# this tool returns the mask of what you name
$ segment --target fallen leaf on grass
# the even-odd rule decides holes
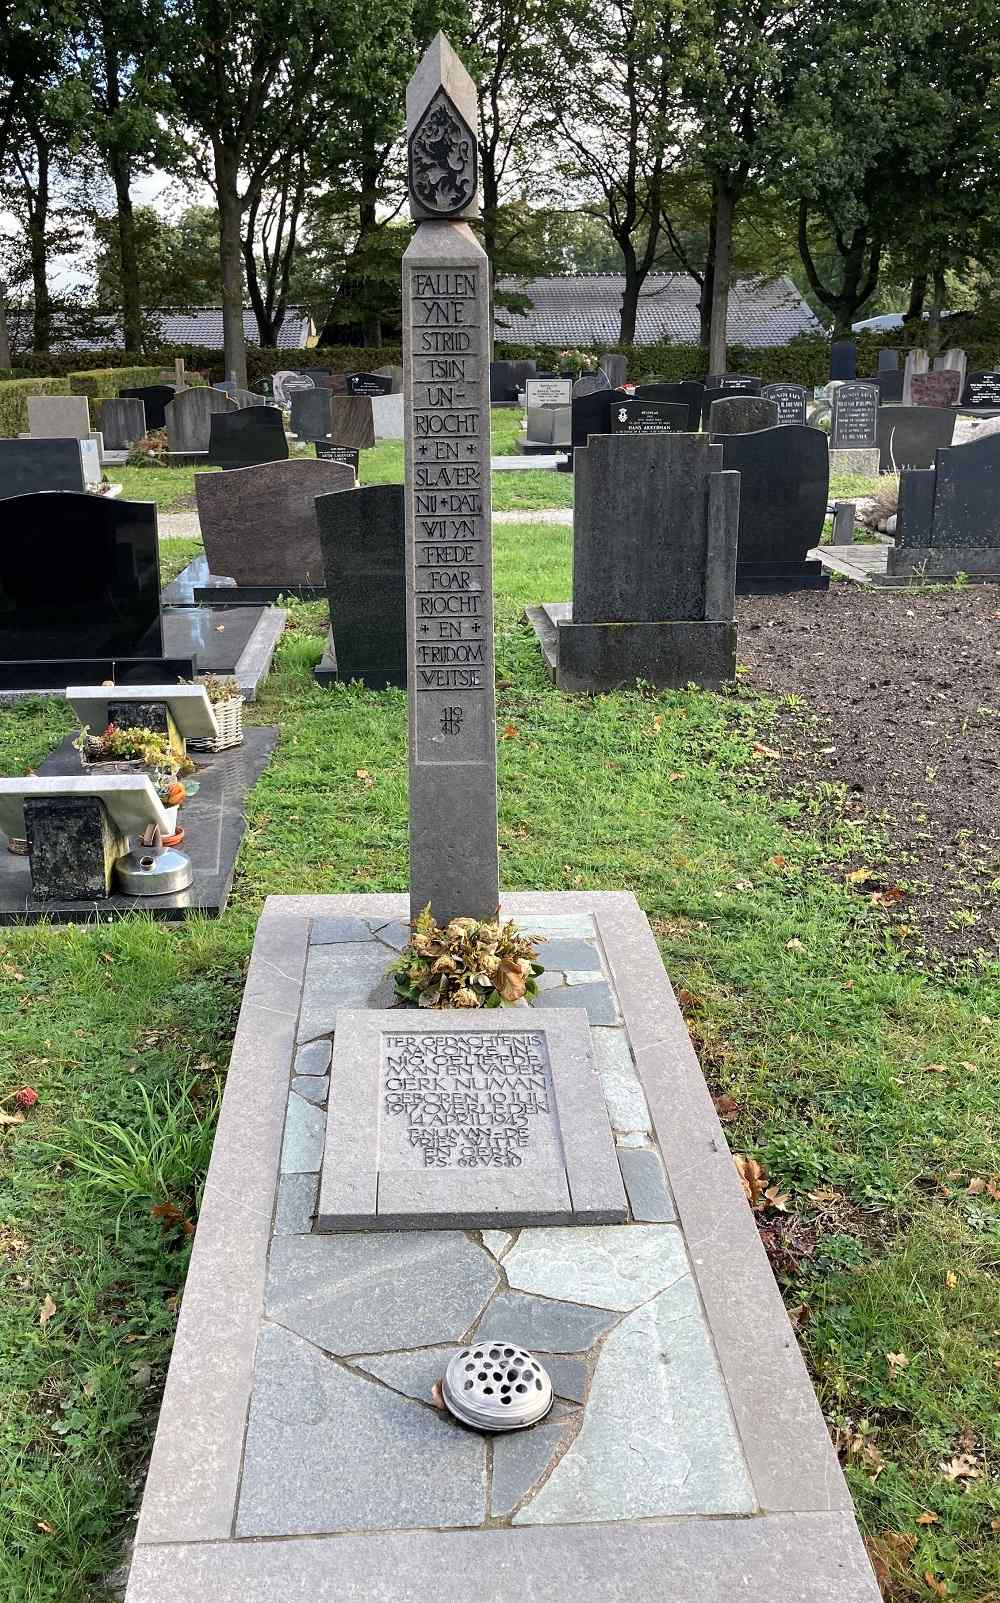
[[[782,870],[787,867],[787,860],[781,853],[772,855],[770,860],[772,865],[777,869]]]
[[[679,782],[685,778],[685,774],[683,772],[675,771],[668,772],[667,778],[669,783]]]
[[[948,1597],[948,1588],[947,1583],[942,1580],[935,1578],[931,1571],[925,1571],[923,1578],[925,1583],[930,1590],[940,1597]]]
[[[151,1216],[159,1221],[164,1233],[175,1227],[180,1227],[186,1236],[194,1236],[194,1227],[190,1220],[170,1201],[153,1206],[150,1211]]]
[[[770,748],[759,742],[755,742],[752,748],[752,755],[758,757],[765,757],[773,759],[779,759],[782,754],[778,751]]]
[[[52,1298],[50,1294],[46,1294],[39,1313],[39,1325],[44,1329],[49,1321],[57,1311],[57,1306]]]
[[[36,1528],[45,1534],[54,1534],[54,1527],[47,1522],[43,1521],[36,1521]]]
[[[25,1122],[25,1118],[24,1114],[20,1112],[14,1113],[8,1113],[0,1108],[0,1125],[18,1125]]]
[[[949,1270],[946,1275],[945,1279],[947,1288],[951,1290],[956,1289],[958,1282],[958,1278],[954,1271]]]
[[[742,1105],[733,1097],[729,1095],[722,1095],[713,1099],[717,1114],[721,1121],[726,1122],[736,1117]]]
[[[356,777],[361,780],[365,788],[371,788],[373,784],[373,780],[369,772],[363,768],[356,769]]]
[[[812,1192],[807,1193],[808,1199],[819,1205],[836,1202],[841,1199],[841,1193],[828,1186]]]
[[[503,729],[501,733],[501,739],[508,740],[518,738],[520,732],[517,726],[512,723],[508,723]]]
[[[792,951],[805,951],[806,948],[803,942],[797,938],[793,938],[786,942],[786,949]]]
[[[903,1369],[909,1367],[910,1359],[903,1352],[896,1353],[888,1352],[886,1357],[892,1369]]]
[[[865,868],[860,868],[849,872],[846,876],[846,882],[853,884],[862,884],[871,879],[872,877],[871,871]]]
[[[745,1195],[751,1207],[756,1210],[763,1206],[762,1200],[767,1182],[766,1172],[760,1163],[746,1155],[734,1154],[733,1161],[741,1180]]]
[[[924,1511],[916,1518],[916,1524],[922,1526],[928,1526],[938,1522],[939,1516],[935,1513]]]
[[[982,1472],[972,1457],[967,1454],[959,1454],[946,1463],[942,1462],[939,1466],[944,1479],[952,1483],[981,1478]]]

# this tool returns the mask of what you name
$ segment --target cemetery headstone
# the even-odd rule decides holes
[[[778,425],[805,425],[807,421],[807,404],[809,391],[803,386],[777,383],[763,386],[761,393],[762,397],[774,403],[778,410]]]
[[[709,417],[709,432],[713,437],[773,428],[778,422],[778,408],[776,403],[758,395],[745,394],[725,396],[712,402]]]
[[[853,544],[856,521],[856,502],[846,500],[837,500],[834,504],[833,526],[831,537],[831,544],[838,546]]]
[[[903,391],[902,402],[906,405],[912,404],[912,382],[915,375],[925,374],[929,368],[929,358],[926,350],[914,347],[907,352],[904,364]]]
[[[363,487],[350,495],[318,495],[315,506],[330,613],[330,631],[326,652],[314,675],[319,683],[360,681],[370,689],[407,686],[405,492],[399,484]],[[432,651],[441,650],[433,621],[422,620],[418,625],[418,642],[431,642],[426,660],[417,652],[418,662],[437,663]]]
[[[334,445],[328,442],[318,441],[315,444],[315,453],[318,460],[334,462],[350,467],[356,477],[359,471],[360,457],[360,451],[356,448]]]
[[[84,493],[88,479],[83,458],[85,446],[93,444],[73,438],[57,439],[0,439],[0,500],[45,491],[69,491]]]
[[[1000,502],[995,491],[1000,469],[1000,433],[937,450],[934,468],[905,470],[900,474],[900,495],[895,547],[888,552],[887,573],[892,577],[954,577],[959,573],[992,580],[1000,579]]]
[[[223,393],[206,386],[187,389],[175,396],[164,408],[169,452],[176,454],[201,454],[209,452],[210,421],[213,414],[236,412],[236,402]]]
[[[391,377],[367,372],[360,372],[347,375],[347,393],[351,395],[380,396],[391,393],[392,387]]]
[[[959,395],[964,389],[966,379],[967,355],[963,348],[951,347],[936,358],[933,365],[935,371],[956,371],[959,376]]]
[[[391,388],[389,394],[402,394],[403,370],[401,365],[390,364],[374,370],[376,376],[385,377],[390,380]]]
[[[866,382],[841,383],[833,391],[830,445],[830,472],[850,472],[874,477],[878,473],[877,418],[879,403],[879,388]]]
[[[404,409],[402,391],[371,397],[372,417],[376,440],[383,440],[387,439],[400,440],[404,439]]]
[[[0,659],[24,660],[161,656],[159,556],[155,505],[80,494],[35,493],[5,502],[5,536],[0,542]],[[36,447],[76,442],[39,442]]]
[[[257,407],[245,407],[234,413],[215,414],[211,417],[208,459],[211,464],[227,469],[250,467],[263,463],[282,461],[288,458],[288,446],[281,410],[261,404]]]
[[[518,442],[518,449],[525,454],[547,455],[570,450],[572,443],[572,405],[529,407],[527,411],[526,439]]]
[[[80,775],[66,778],[32,776],[25,779],[0,779],[0,829],[9,836],[26,840],[29,853],[32,897],[38,901],[103,901],[112,893],[114,863],[127,850],[129,837],[154,824],[166,831],[169,822],[147,775],[107,775],[100,777]]]
[[[702,428],[708,428],[710,408],[715,399],[738,395],[760,396],[763,382],[759,376],[738,374],[708,374],[705,381],[702,411]]]
[[[92,429],[89,411],[89,402],[87,396],[67,395],[29,396],[27,400],[29,435],[34,439],[71,438],[86,440],[91,438]]]
[[[406,478],[407,623],[410,738],[410,902],[414,917],[429,901],[440,923],[456,916],[491,917],[499,904],[492,600],[490,413],[489,409],[490,263],[465,219],[478,216],[477,96],[475,86],[442,33],[436,35],[407,89],[408,185],[416,232],[403,258],[404,391],[407,411]],[[452,152],[450,170],[443,171],[438,157],[442,140]]]
[[[504,405],[517,403],[517,390],[514,383],[513,362],[505,361],[493,361],[489,364],[490,380],[490,399],[493,404]]]
[[[823,431],[799,423],[714,437],[722,444],[724,469],[739,473],[739,536],[736,581],[737,593],[785,592],[806,588],[826,588],[829,582],[818,559],[808,559],[809,551],[820,544],[827,509],[830,470],[827,438]]]
[[[964,391],[961,398],[961,405],[972,407],[1000,407],[1000,371],[975,371],[967,375]]]
[[[688,431],[695,432],[700,429],[706,388],[702,382],[694,380],[684,380],[676,383],[670,382],[651,381],[637,386],[634,393],[635,399],[659,402],[679,403],[688,406]]]
[[[536,376],[527,378],[525,389],[526,393],[526,406],[529,410],[550,406],[567,406],[571,405],[573,388],[572,381],[567,378],[552,376]]]
[[[602,391],[610,391],[612,387],[604,373],[599,370],[597,372],[584,374],[574,382],[572,392],[573,400],[581,399]]]
[[[176,391],[172,386],[164,384],[120,389],[117,396],[121,399],[135,399],[143,401],[147,430],[160,430],[166,426],[165,408],[175,397]]]
[[[290,393],[290,428],[299,438],[309,441],[329,439],[332,417],[332,394],[327,388],[314,388],[295,390]]]
[[[896,472],[903,468],[928,468],[934,465],[937,449],[951,445],[956,418],[954,410],[923,406],[905,407],[901,405],[879,406],[877,421],[877,436],[880,472]]]
[[[955,369],[943,369],[913,376],[911,386],[911,398],[913,407],[950,407],[957,406],[961,392],[961,374]]]
[[[691,682],[718,689],[735,675],[734,591],[738,529],[739,476],[723,470],[723,449],[701,434],[683,433],[632,437],[595,435],[576,452],[572,607],[549,604],[529,612],[557,685],[567,690],[602,692],[634,683],[638,677],[659,687],[681,687]]]
[[[535,359],[517,359],[512,362],[512,377],[515,388],[518,393],[524,390],[528,379],[534,377],[537,371],[537,363]]]
[[[375,434],[372,398],[366,395],[334,395],[330,399],[331,418],[330,427],[330,436],[334,443],[366,449],[375,445]]]
[[[902,404],[904,383],[904,373],[902,368],[881,370],[867,381],[877,386],[880,394],[880,405],[892,404]]]
[[[686,405],[674,402],[661,402],[633,399],[614,403],[611,408],[610,423],[612,434],[632,434],[686,432],[689,427],[689,410]]]
[[[631,399],[628,392],[603,388],[578,396],[574,385],[574,398],[572,403],[571,440],[572,450],[585,445],[591,434],[608,434],[611,430],[611,406]]]
[[[900,353],[899,349],[891,348],[881,348],[878,352],[878,371],[897,371],[900,365],[899,359]]]
[[[197,474],[194,482],[202,538],[211,574],[236,579],[237,586],[322,587],[325,578],[314,510],[315,497],[354,489],[354,470],[345,464],[300,458],[235,469],[223,474]]]
[[[268,399],[264,394],[234,386],[229,394],[239,408],[244,409],[262,407],[268,405]]]
[[[101,421],[106,449],[111,450],[127,450],[138,440],[142,439],[146,432],[145,408],[141,400],[120,398],[105,399],[101,411]]]
[[[627,357],[621,353],[606,352],[599,355],[599,366],[605,374],[613,388],[620,388],[625,384],[627,376]]]
[[[851,381],[855,379],[857,370],[857,347],[855,341],[846,339],[833,342],[831,346],[830,379],[835,380]]]

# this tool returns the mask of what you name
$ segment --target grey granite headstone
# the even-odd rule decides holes
[[[856,522],[856,502],[847,500],[837,500],[834,504],[833,526],[831,538],[831,544],[836,546],[853,544],[854,531]]]
[[[559,377],[543,376],[529,378],[526,383],[526,406],[529,412],[534,408],[555,407],[567,407],[571,404],[573,387],[571,379]]]
[[[390,364],[373,370],[376,375],[388,378],[391,384],[390,394],[401,394],[403,383],[403,369],[401,365]]]
[[[228,392],[239,408],[244,409],[254,407],[262,407],[268,405],[268,398],[263,394],[234,386],[232,390]]]
[[[406,687],[407,675],[404,488],[399,484],[362,487],[350,496],[323,494],[316,497],[315,505],[330,613],[330,634],[326,654],[315,672],[319,683],[359,681],[369,688]],[[421,639],[430,639],[430,624]]]
[[[90,438],[92,427],[89,414],[89,402],[86,396],[70,395],[29,396],[27,400],[29,435],[33,439],[72,438],[86,440]]]
[[[565,450],[570,447],[572,435],[572,405],[527,407],[526,444],[545,447],[549,451]]]
[[[211,573],[236,579],[237,585],[281,586],[324,585],[324,571],[314,509],[315,496],[354,489],[354,471],[338,463],[298,458],[231,470],[224,473],[199,473],[194,482],[202,537]]]
[[[777,404],[760,396],[747,394],[722,397],[712,402],[709,415],[709,431],[712,436],[748,433],[776,426],[779,420],[779,410]]]
[[[956,414],[954,410],[927,406],[881,405],[878,410],[877,433],[880,472],[896,472],[903,468],[928,468],[933,466],[937,450],[952,443]]]
[[[126,450],[146,435],[145,406],[138,398],[106,398],[101,409],[101,423],[106,450]]]
[[[328,389],[322,387],[290,391],[290,428],[299,438],[310,441],[326,440],[330,438],[332,393]]]
[[[73,438],[48,439],[0,439],[0,499],[43,491],[73,491],[81,493],[85,490],[87,481],[83,459],[83,446],[89,443]]]
[[[904,370],[902,404],[908,405],[912,404],[912,380],[915,375],[927,373],[929,366],[929,359],[927,351],[921,348],[913,348],[907,352],[904,365]]]
[[[759,376],[740,374],[708,374],[705,379],[702,412],[702,425],[707,429],[711,405],[719,398],[738,395],[749,395],[760,396],[763,382]]]
[[[236,402],[220,391],[206,386],[183,390],[164,407],[169,451],[176,453],[208,453],[210,438],[210,422],[212,414],[237,411]]]
[[[607,391],[614,388],[602,371],[590,374],[585,374],[573,384],[572,394],[574,399],[586,397],[601,391]]]
[[[462,1228],[568,1223],[617,1223],[627,1218],[626,1199],[601,1086],[592,1057],[588,1019],[582,1008],[541,1015],[496,1011],[474,1015],[344,1009],[338,1015],[317,1223],[318,1230]]]
[[[371,397],[373,426],[376,440],[402,440],[404,436],[404,408],[402,391]]]
[[[440,923],[456,916],[492,917],[499,903],[492,594],[489,366],[490,340],[490,263],[464,218],[478,215],[477,100],[475,86],[442,33],[435,36],[407,89],[410,201],[419,225],[403,259],[403,342],[406,421],[406,504],[410,799],[410,902],[414,914],[430,902]],[[455,152],[455,168],[443,172],[438,154],[443,137]]]
[[[876,445],[879,396],[878,387],[862,382],[841,383],[833,392],[830,449],[847,449],[872,448]]]
[[[370,395],[358,394],[339,395],[333,394],[330,398],[330,437],[333,443],[360,449],[367,449],[374,446],[376,437],[374,425],[373,400]]]
[[[801,385],[779,383],[763,386],[761,396],[778,406],[778,425],[805,425],[807,421],[807,410],[808,390]]]

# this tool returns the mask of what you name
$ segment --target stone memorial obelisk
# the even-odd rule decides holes
[[[477,99],[473,81],[441,32],[427,49],[407,89],[408,179],[411,213],[418,226],[403,259],[403,312],[410,817],[410,895],[412,916],[429,902],[441,924],[456,916],[492,917],[499,901],[492,600],[489,373],[490,346],[488,260],[467,222],[478,215]]]

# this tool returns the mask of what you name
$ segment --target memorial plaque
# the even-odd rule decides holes
[[[531,409],[547,406],[568,406],[572,399],[572,379],[548,376],[546,377],[529,377],[526,381],[526,407]]]
[[[330,461],[351,467],[357,476],[359,470],[360,454],[359,449],[345,446],[340,446],[316,441],[315,446],[316,459]]]
[[[441,924],[456,916],[492,917],[498,905],[495,702],[493,657],[489,378],[490,333],[488,259],[465,220],[421,222],[403,258],[403,340],[406,425],[406,504],[410,791],[410,892],[413,917],[429,902]],[[442,35],[436,36],[407,89],[407,116],[412,149],[426,135],[428,115],[440,113],[443,82],[456,123],[441,138],[459,137],[459,125],[475,125],[475,86]],[[419,195],[410,190],[414,214],[426,216],[432,191],[425,172]],[[466,179],[475,169],[475,153],[464,151]]]
[[[773,402],[778,408],[778,426],[804,426],[807,421],[807,402],[808,392],[804,386],[777,383],[764,386],[761,392],[762,397]]]
[[[961,400],[961,404],[974,407],[1000,407],[1000,372],[988,371],[979,371],[968,374]]]
[[[689,410],[687,406],[674,402],[659,402],[635,399],[615,403],[611,409],[611,433],[631,435],[637,434],[686,432],[689,427]]]
[[[879,392],[876,386],[865,383],[848,382],[839,385],[834,392],[832,406],[831,449],[875,447],[877,440],[877,417],[879,401]]]
[[[322,1230],[518,1227],[529,1224],[614,1223],[627,1220],[627,1205],[600,1080],[593,1063],[588,1017],[582,1008],[534,1014],[529,1010],[478,1010],[474,1013],[341,1009],[337,1020],[317,1227]]]

